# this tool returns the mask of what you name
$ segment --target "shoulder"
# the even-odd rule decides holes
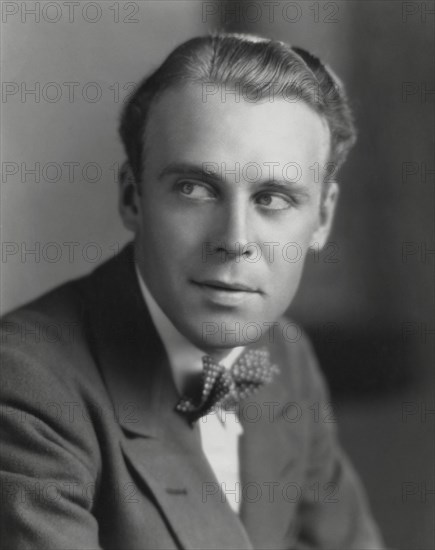
[[[1,354],[0,367],[0,402],[3,416],[9,421],[14,422],[25,413],[27,419],[34,419],[37,427],[45,424],[55,430],[74,432],[83,431],[83,435],[93,440],[91,417],[96,414],[95,408],[109,402],[93,351],[93,336],[88,324],[90,310],[95,306],[91,298],[99,274],[95,272],[62,285],[31,302],[5,315],[0,321]],[[78,421],[79,416],[88,422]]]
[[[92,406],[94,392],[87,390],[99,384],[97,372],[84,337],[84,307],[76,283],[68,283],[5,316],[1,321],[0,403],[2,420],[1,434],[6,445],[0,459],[7,471],[14,471],[15,466],[11,458],[16,461],[24,460],[24,448],[31,457],[31,468],[41,465],[43,451],[75,456],[80,464],[86,465],[86,472],[93,472],[92,479],[97,475],[100,460],[96,434],[92,423],[86,420],[95,415]]]
[[[274,356],[281,369],[280,382],[291,391],[292,395],[297,395],[298,399],[328,398],[328,390],[326,382],[313,346],[308,335],[299,323],[288,317],[282,317],[275,323],[273,333],[269,337]]]
[[[117,422],[115,412],[104,382],[95,348],[95,335],[91,322],[92,316],[99,312],[107,297],[107,290],[103,285],[115,277],[123,277],[116,260],[108,260],[89,275],[64,284],[3,317],[0,324],[1,351],[0,366],[0,434],[5,444],[0,456],[5,471],[15,472],[18,462],[28,460],[28,467],[33,471],[38,467],[62,474],[66,468],[74,468],[77,479],[97,480],[101,469],[101,448],[103,437],[106,444],[117,437]]]
[[[25,375],[31,378],[38,385],[43,385],[48,376],[53,383],[62,385],[66,379],[70,383],[77,384],[86,379],[88,383],[93,381],[97,373],[93,354],[94,330],[91,320],[100,314],[101,305],[107,302],[110,294],[117,294],[114,289],[120,288],[123,275],[122,267],[128,258],[129,250],[103,263],[90,274],[65,283],[25,305],[9,313],[0,319],[0,331],[2,358],[1,367],[2,375],[18,383]]]
[[[85,335],[86,329],[86,304],[79,288],[85,278],[73,282],[67,283],[51,291],[31,302],[8,314],[1,319],[0,330],[2,349],[2,375],[18,382],[25,376],[39,380],[43,385],[50,371],[52,375],[60,379],[68,373],[72,374],[68,368],[72,358],[78,354],[85,352],[87,347]]]

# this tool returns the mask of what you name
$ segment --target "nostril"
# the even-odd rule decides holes
[[[237,242],[233,243],[223,242],[218,245],[218,249],[217,250],[221,252],[224,252],[229,255],[236,255],[238,256],[243,254],[243,245],[240,244],[242,243]]]

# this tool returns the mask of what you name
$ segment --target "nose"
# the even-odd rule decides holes
[[[244,202],[243,198],[223,205],[220,214],[217,227],[212,244],[212,248],[215,253],[224,254],[225,259],[237,259],[241,257],[251,257],[255,251],[255,242],[253,242],[253,225],[252,212],[250,212],[249,205]]]

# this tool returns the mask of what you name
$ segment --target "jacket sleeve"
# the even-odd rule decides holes
[[[11,329],[24,326],[22,320],[16,319],[3,322],[1,366],[0,484],[2,501],[0,516],[0,546],[11,550],[38,549],[99,549],[97,520],[92,513],[93,502],[98,480],[98,446],[89,421],[73,383],[65,377],[64,363],[68,362],[68,349],[59,354],[58,345],[45,341],[32,341],[32,335]],[[17,333],[17,337],[11,338],[11,332]]]
[[[375,550],[384,548],[382,538],[369,509],[368,500],[357,474],[339,444],[336,431],[336,422],[331,410],[328,390],[310,345],[307,341],[303,344],[306,348],[304,365],[309,393],[310,442],[307,448],[305,479],[305,489],[298,513],[299,532],[297,550],[306,550],[315,548],[357,550]]]

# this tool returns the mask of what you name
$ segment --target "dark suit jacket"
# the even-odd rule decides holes
[[[132,246],[87,276],[64,285],[4,318],[2,340],[1,438],[2,549],[86,549],[155,549],[196,548],[200,549],[291,548],[365,549],[381,547],[379,535],[370,515],[360,483],[336,441],[335,426],[324,407],[328,400],[324,383],[305,337],[292,344],[277,338],[268,345],[274,361],[281,367],[281,374],[255,396],[241,403],[240,416],[244,431],[240,444],[241,478],[244,496],[239,517],[231,510],[202,451],[198,426],[192,427],[173,409],[179,397],[173,382],[165,350],[146,309],[134,272]]]

